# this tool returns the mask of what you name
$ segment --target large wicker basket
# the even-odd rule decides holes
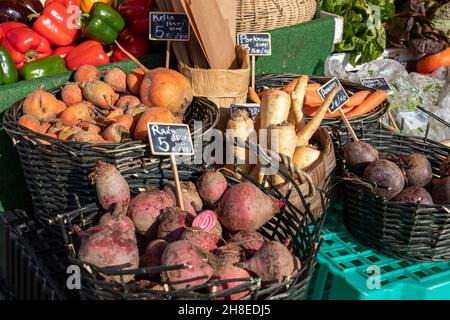
[[[347,173],[344,166],[343,170],[346,175],[344,179],[344,222],[351,233],[369,245],[383,252],[393,256],[405,259],[421,261],[433,261],[450,260],[450,205],[426,205],[418,203],[411,203],[388,201],[381,197],[375,196],[370,183]],[[358,138],[371,144],[381,152],[387,152],[399,155],[404,154],[417,153],[425,155],[432,165],[434,176],[438,177],[441,160],[449,155],[450,148],[425,138],[406,136],[377,128],[367,129],[361,129],[356,131]],[[352,139],[347,132],[341,132],[340,137],[341,153],[346,143]]]
[[[260,32],[293,25],[309,21],[313,18],[316,12],[316,0],[236,0],[236,33]]]
[[[153,162],[159,163],[159,158],[151,155],[149,146],[139,141],[129,140],[120,144],[90,144],[58,140],[32,131],[25,127],[19,125],[18,121],[22,113],[23,100],[14,104],[4,115],[3,126],[17,148],[24,173],[28,189],[31,195],[35,216],[45,224],[56,215],[95,202],[96,194],[88,175],[94,169],[96,162],[100,160],[111,163],[118,167],[126,167],[141,166],[145,163]],[[184,122],[190,125],[193,137],[200,137],[216,125],[219,118],[218,107],[208,99],[196,97],[185,113]],[[194,128],[194,120],[201,121],[201,126]],[[52,94],[59,95],[59,90],[53,90]]]
[[[264,192],[278,198],[283,205],[277,215],[257,231],[269,239],[289,243],[288,247],[292,253],[300,259],[302,267],[298,273],[280,283],[273,285],[262,284],[258,278],[238,279],[243,282],[240,286],[225,290],[209,290],[217,285],[237,280],[218,281],[212,280],[202,285],[180,290],[173,290],[167,282],[164,286],[166,290],[153,290],[142,286],[143,282],[134,281],[130,283],[113,283],[104,280],[101,274],[114,275],[134,274],[144,278],[147,273],[161,274],[165,271],[172,270],[176,267],[155,267],[124,271],[121,267],[103,269],[84,263],[76,258],[77,238],[73,236],[73,221],[81,221],[80,214],[84,217],[90,217],[95,216],[97,220],[102,213],[94,204],[59,216],[53,220],[53,224],[62,224],[62,231],[69,230],[65,235],[67,245],[72,254],[72,263],[81,267],[82,271],[82,281],[81,296],[85,299],[118,300],[132,300],[200,299],[217,299],[235,293],[251,291],[243,300],[279,299],[294,300],[304,299],[307,286],[314,266],[317,253],[320,247],[320,235],[323,222],[325,218],[324,214],[317,219],[313,217],[307,204],[303,212],[290,202],[290,194],[296,192],[303,201],[306,201],[299,186],[290,176],[289,172],[282,169],[280,174],[291,183],[289,188],[284,191],[275,188],[267,189],[247,176],[244,178],[254,183]],[[130,169],[122,172],[125,177],[133,177],[130,181],[131,189],[134,193],[149,186],[160,186],[169,181],[173,181],[173,173],[169,164],[165,163],[157,166],[152,165],[141,168]],[[181,180],[196,181],[198,177],[203,171],[201,167],[185,165],[179,167],[182,174]],[[230,185],[239,182],[229,176],[226,177]],[[257,152],[263,152],[259,147]]]

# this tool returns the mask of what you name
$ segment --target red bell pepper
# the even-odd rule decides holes
[[[125,20],[127,28],[131,33],[138,34],[149,34],[149,13],[153,0],[127,0],[119,5],[119,12]]]
[[[134,56],[138,57],[149,53],[150,46],[150,42],[148,38],[142,35],[134,34],[130,34],[126,29],[120,36],[118,41],[122,46],[126,50]],[[129,59],[121,49],[114,45],[114,49],[111,58],[111,62],[117,62]]]
[[[26,27],[28,26],[23,23],[19,22],[5,22],[0,24],[0,40],[1,42],[4,36],[9,30],[20,27]]]
[[[66,59],[65,58],[69,52],[70,52],[76,47],[72,46],[62,46],[64,47],[60,47],[53,50],[52,55],[57,55],[64,59]]]
[[[72,44],[77,38],[79,30],[79,26],[77,25],[77,21],[81,12],[78,8],[78,18],[76,11],[65,7],[63,3],[55,1],[45,7],[43,12],[33,25],[33,30],[35,31],[48,40],[52,45],[59,46],[66,46]]]
[[[77,46],[71,51],[67,55],[65,59],[66,65],[70,70],[74,70],[82,65],[88,64],[96,66],[107,64],[110,62],[108,56],[105,52],[101,43],[97,41],[93,40],[87,40]]]
[[[52,49],[48,41],[37,33],[27,27],[17,27],[19,28],[10,29],[4,36],[2,43],[11,56],[15,64],[17,69],[19,69],[26,63],[33,60],[37,60],[51,55]]]
[[[46,7],[55,2],[59,2],[63,4],[66,8],[70,7],[72,5],[80,7],[80,0],[46,0],[45,4],[45,8]]]

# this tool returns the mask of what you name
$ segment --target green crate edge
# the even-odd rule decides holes
[[[327,211],[327,218],[322,233],[324,240],[317,258],[317,264],[311,280],[306,299],[313,300],[450,300],[450,261],[435,263],[430,262],[420,263],[390,258],[364,245],[348,233],[343,223],[342,216],[342,207],[338,205]],[[378,266],[381,276],[377,279],[372,272],[369,276],[368,266]],[[375,286],[379,284],[379,289]]]

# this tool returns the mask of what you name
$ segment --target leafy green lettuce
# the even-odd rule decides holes
[[[343,41],[336,46],[336,51],[350,53],[350,64],[355,65],[365,63],[379,58],[383,53],[386,46],[386,35],[383,22],[391,19],[395,12],[394,0],[322,0],[317,2],[322,10],[342,16],[344,19],[344,30]],[[359,53],[362,56],[358,57]]]

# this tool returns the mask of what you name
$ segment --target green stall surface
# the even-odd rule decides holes
[[[14,148],[11,140],[2,127],[0,127],[0,212],[16,209],[31,209],[31,200],[28,193],[17,152]],[[25,97],[26,95],[44,85],[46,89],[51,89],[62,85],[72,78],[73,72],[69,72],[61,74],[24,81],[8,85],[0,86],[0,123],[2,123],[4,112],[15,102]],[[162,67],[165,63],[165,54],[159,53],[146,56],[138,59],[149,68]],[[119,67],[127,72],[136,68],[136,65],[129,60],[98,67],[102,69],[113,67]]]

